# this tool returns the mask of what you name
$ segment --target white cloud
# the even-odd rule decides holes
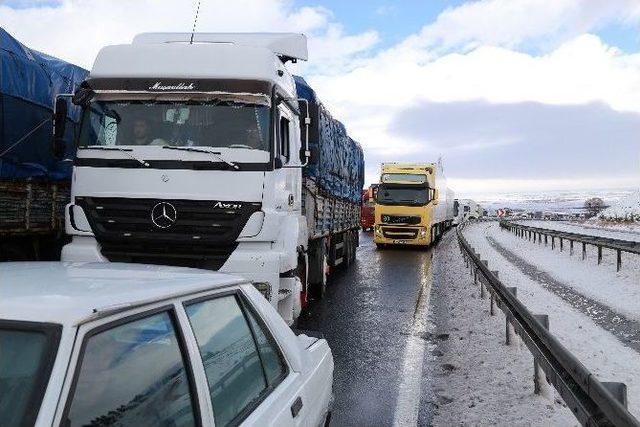
[[[539,44],[546,45],[565,40],[601,27],[612,22],[616,23],[637,24],[640,19],[640,3],[635,0],[483,0],[466,3],[458,7],[448,9],[439,15],[435,22],[424,27],[418,38],[422,43],[432,46],[450,47],[466,45],[476,46],[484,44],[514,47],[524,44]]]
[[[481,101],[498,104],[512,104],[531,101],[550,105],[581,105],[593,102],[602,102],[617,111],[629,111],[640,112],[640,55],[624,53],[603,43],[596,35],[584,34],[568,41],[544,55],[527,54],[503,47],[480,46],[468,52],[437,55],[427,48],[408,47],[401,44],[357,64],[351,71],[337,75],[329,72],[308,77],[311,83],[336,115],[345,121],[351,134],[363,144],[367,152],[367,179],[371,181],[377,179],[379,159],[391,160],[405,158],[433,160],[441,155],[455,162],[455,149],[439,146],[426,138],[421,142],[401,136],[389,129],[392,119],[408,107],[426,101],[441,103],[453,103],[465,101]],[[488,165],[487,176],[506,178],[498,165]],[[490,142],[482,147],[473,147],[479,152],[496,149],[501,141]],[[474,132],[461,122],[455,125],[463,132]],[[546,176],[553,177],[560,170],[547,170]],[[614,175],[616,171],[612,169],[602,173]],[[458,181],[459,185],[467,185],[469,181]],[[636,159],[638,152],[628,153]],[[621,180],[620,185],[627,185],[628,181]],[[601,144],[612,144],[604,139]]]

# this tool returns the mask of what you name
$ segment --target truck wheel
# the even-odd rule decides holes
[[[378,250],[382,250],[386,249],[386,244],[380,243],[376,243],[376,246]]]
[[[313,250],[310,254],[309,261],[309,291],[312,297],[316,299],[321,299],[325,297],[328,279],[329,265],[328,255],[324,239],[322,239],[313,243]]]

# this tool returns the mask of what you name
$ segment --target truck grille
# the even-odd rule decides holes
[[[415,225],[420,224],[421,220],[420,216],[407,216],[385,215],[380,216],[383,223],[394,224],[406,224]]]
[[[385,238],[394,239],[414,239],[417,237],[419,229],[415,228],[395,227],[382,227],[382,233]]]
[[[237,245],[236,240],[251,215],[262,208],[260,203],[203,201],[199,200],[171,200],[114,198],[76,197],[75,203],[83,208],[104,256],[111,261],[136,262],[196,267],[217,270],[224,264]],[[165,222],[152,219],[152,211],[161,215],[163,206],[169,211],[167,217],[161,217]]]

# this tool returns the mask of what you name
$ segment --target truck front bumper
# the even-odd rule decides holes
[[[384,225],[374,225],[374,243],[378,244],[401,245],[426,246],[431,244],[431,234],[429,228],[418,226],[406,226]]]
[[[294,288],[286,291],[281,290],[281,283],[289,284],[289,281],[280,279],[280,263],[281,253],[272,249],[271,242],[240,242],[237,247],[218,271],[224,273],[234,274],[252,281],[256,286],[274,306],[281,300],[285,298],[289,292],[293,292]],[[94,236],[73,236],[72,242],[62,248],[61,261],[76,262],[110,262],[107,258],[102,255],[100,246]]]

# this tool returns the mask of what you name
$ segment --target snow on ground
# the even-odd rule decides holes
[[[532,220],[515,221],[515,222],[528,226],[560,231],[590,235],[630,241],[640,242],[640,223],[635,225],[629,224],[609,224],[601,226],[597,225],[599,223],[588,222],[582,223],[558,221]]]
[[[603,211],[598,215],[601,219],[608,220],[623,220],[640,222],[640,191],[625,198],[620,199],[614,203],[608,208]]]
[[[480,299],[479,288],[473,281],[465,267],[456,242],[455,233],[449,232],[437,246],[433,262],[433,274],[434,280],[430,300],[430,318],[434,325],[430,340],[436,343],[431,349],[432,360],[428,369],[431,374],[435,408],[432,424],[436,426],[458,426],[462,425],[487,426],[545,426],[554,425],[570,426],[578,424],[571,412],[561,401],[551,400],[533,393],[533,359],[525,346],[505,346],[505,321],[501,311],[495,316],[489,316],[489,303],[487,299]]]
[[[581,293],[594,299],[633,319],[640,321],[640,255],[622,253],[622,270],[616,273],[616,255],[615,251],[603,249],[603,257],[601,265],[597,265],[597,249],[593,246],[587,244],[587,258],[583,261],[581,257],[581,244],[574,244],[574,254],[570,255],[568,242],[565,242],[563,253],[560,249],[556,240],[556,249],[552,250],[550,238],[547,246],[515,236],[513,233],[500,229],[498,223],[493,223],[487,230],[487,234],[494,238],[498,243],[516,254],[526,258],[528,262],[537,265],[542,270]]]
[[[548,273],[567,279],[574,278],[570,283],[587,282],[584,278],[613,274],[615,267],[608,258],[605,265],[595,266],[592,254],[584,263],[579,258],[575,253],[572,260],[567,253],[551,252],[550,247],[545,248],[531,242],[514,238],[508,232],[499,230],[498,223],[481,223],[468,226],[464,232],[469,242],[480,255],[482,259],[488,260],[490,269],[499,271],[499,277],[508,286],[518,287],[518,296],[534,314],[549,314],[550,329],[563,344],[601,381],[617,381],[626,383],[628,390],[629,409],[635,416],[640,418],[640,353],[624,344],[619,339],[596,324],[592,318],[570,305],[557,294],[545,288],[543,283],[533,279],[501,254],[495,247],[490,244],[488,238],[505,245],[531,263],[537,264],[541,270],[549,269]],[[579,288],[580,292],[588,293],[593,296],[598,296],[616,308],[637,315],[640,298],[638,294],[632,297],[631,279],[623,279],[616,276],[607,281],[589,280],[591,287],[584,284]],[[628,294],[627,298],[632,298],[635,303],[635,311],[632,303],[625,303],[622,298],[614,298],[615,292],[612,288]],[[631,275],[630,269],[623,264],[623,275]],[[564,265],[564,274],[560,270],[560,265]],[[541,254],[542,249],[548,254]],[[635,285],[640,287],[637,280]],[[629,268],[629,261],[625,260]]]

